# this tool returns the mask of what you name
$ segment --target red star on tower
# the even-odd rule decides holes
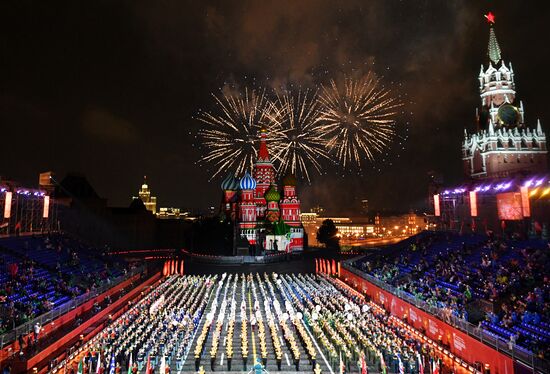
[[[495,17],[493,13],[492,12],[488,12],[488,14],[484,15],[487,20],[489,23],[490,24],[494,24],[495,22]]]

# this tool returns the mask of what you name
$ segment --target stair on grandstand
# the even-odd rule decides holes
[[[353,363],[349,363],[346,369],[346,373],[360,373],[361,371],[358,364]],[[317,362],[321,367],[323,373],[329,373],[330,371],[322,358],[319,353],[317,357]],[[305,283],[310,285],[313,284],[318,287],[320,284],[319,280],[316,280],[314,276],[310,279],[306,279],[303,280]],[[367,363],[368,367],[368,372],[375,373],[379,373],[379,368],[371,364]],[[332,363],[332,369],[334,373],[339,373],[338,366],[338,362],[336,361]],[[324,351],[326,360],[330,360]],[[281,294],[277,293],[278,297],[281,298]],[[321,347],[320,343],[317,342],[320,349]]]
[[[203,327],[206,322],[206,316],[210,311],[213,302],[215,298],[215,294],[217,286],[215,282],[211,287],[212,287],[208,302],[204,309],[198,326],[196,330],[196,333],[191,344],[186,358],[183,364],[182,369],[180,372],[185,373],[195,373],[195,360],[194,353],[197,343],[197,339]],[[201,365],[204,366],[205,370],[209,369],[209,356],[208,349],[204,348],[203,357],[204,357],[201,361]],[[171,373],[178,373],[177,368],[175,362],[172,362],[171,367]],[[211,336],[210,332],[208,338],[211,342]],[[210,346],[204,345],[208,348]]]
[[[310,362],[306,351],[299,338],[296,330],[292,328],[293,333],[298,345],[300,352],[300,362],[299,366],[301,371],[313,372],[313,368]],[[290,351],[287,347],[286,343],[282,337],[282,331],[281,333],[283,353],[283,363],[286,365],[285,353],[288,357],[292,367],[287,370],[295,369]],[[330,371],[322,357],[317,346],[315,346],[317,353],[316,359],[316,363],[320,365],[322,373],[330,373]],[[284,299],[277,288],[275,286],[275,293],[278,300],[283,309],[285,304]],[[316,341],[312,334],[310,337],[313,337],[314,345]],[[262,313],[263,316],[263,310]]]
[[[257,327],[254,333],[254,342],[252,338],[252,329],[249,321],[248,330],[249,352],[246,367],[243,364],[241,349],[241,330],[240,305],[242,295],[241,288],[241,280],[239,279],[236,289],[235,296],[237,303],[236,319],[234,329],[234,334],[232,339],[234,351],[231,368],[231,372],[248,372],[254,364],[254,352],[253,343],[256,347],[256,357],[260,359],[260,344]],[[279,334],[283,355],[281,366],[281,371],[278,370],[274,352],[273,344],[263,308],[263,304],[264,300],[257,284],[256,283],[258,300],[261,306],[260,310],[262,315],[266,332],[266,347],[268,354],[266,370],[271,373],[292,373],[297,371],[292,358],[291,354],[282,336],[282,332],[279,328]],[[227,333],[227,319],[229,312],[229,304],[228,306],[226,320],[221,332],[219,345],[213,368],[216,373],[229,372],[228,363],[226,355],[225,344]],[[213,331],[213,327],[209,332],[201,358],[200,366],[203,366],[206,372],[212,372],[210,353],[212,347]],[[313,372],[312,366],[308,359],[304,349],[296,336],[301,355],[300,354],[299,372]],[[196,345],[196,339],[192,345],[181,372],[195,372],[195,363],[194,352]],[[328,373],[329,371],[319,354],[316,361],[321,365],[322,373]],[[210,311],[214,297],[212,297],[208,304],[204,316]],[[197,330],[199,334],[205,322],[205,316],[201,321]],[[248,293],[249,289],[247,287],[245,297],[248,308],[253,308],[249,305]],[[223,299],[223,292],[219,293],[218,306],[220,306]],[[228,290],[228,303],[230,302],[230,290]],[[247,316],[250,316],[250,309],[247,309]],[[220,360],[223,353],[223,361]],[[214,319],[215,322],[217,314]]]

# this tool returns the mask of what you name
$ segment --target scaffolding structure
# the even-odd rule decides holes
[[[0,227],[0,235],[5,236],[50,232],[58,230],[57,217],[58,209],[55,199],[44,190],[21,188],[11,188],[8,186],[0,186],[0,213],[2,217]]]

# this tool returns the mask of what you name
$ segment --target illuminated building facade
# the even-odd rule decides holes
[[[301,218],[304,229],[307,234],[308,245],[315,246],[321,245],[317,241],[316,235],[319,228],[325,220],[329,219],[333,221],[338,231],[338,236],[340,237],[343,245],[347,241],[368,241],[371,239],[383,237],[400,237],[413,235],[427,228],[425,217],[412,212],[407,214],[391,216],[381,216],[377,214],[374,218],[374,224],[365,217],[324,217],[320,216],[316,213],[301,213]]]
[[[162,207],[158,209],[156,216],[156,217],[160,219],[177,219],[192,220],[196,219],[196,217],[190,216],[190,212],[186,211],[181,211],[181,209],[180,208],[170,207]]]
[[[301,203],[296,193],[296,178],[289,174],[282,179],[282,192],[277,186],[275,169],[271,161],[267,145],[267,131],[262,129],[258,156],[251,174],[247,172],[239,179],[230,173],[222,182],[221,187],[223,192],[222,201],[222,212],[225,217],[234,221],[238,226],[240,238],[248,240],[249,245],[261,245],[264,249],[291,252],[302,251],[304,231],[300,218],[301,214]]]
[[[147,183],[146,176],[144,176],[144,181],[138,193],[138,197],[133,197],[133,199],[137,199],[138,198],[142,201],[145,206],[147,210],[155,214],[157,213],[157,199],[156,197],[151,195],[151,192]]]
[[[382,236],[407,236],[416,234],[416,233],[428,228],[426,225],[426,218],[413,212],[408,212],[410,213],[400,215],[382,216],[378,214],[375,217],[376,233]]]
[[[494,16],[490,13],[487,18],[490,24],[490,31],[488,47],[488,56],[489,60],[487,66],[482,65],[479,75],[479,86],[481,102],[481,107],[477,112],[477,128],[475,132],[470,134],[465,130],[464,140],[462,144],[462,155],[464,174],[469,178],[478,179],[510,177],[516,175],[546,172],[547,168],[547,153],[546,136],[538,119],[535,127],[530,127],[525,123],[523,102],[516,99],[515,76],[511,62],[507,64],[501,57],[501,52],[494,29]]]

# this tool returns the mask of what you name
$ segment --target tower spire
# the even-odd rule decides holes
[[[258,159],[261,161],[269,161],[269,154],[266,143],[267,135],[267,128],[266,130],[263,126],[260,132],[261,137],[260,140],[260,146],[258,155]]]
[[[489,12],[485,16],[490,26],[490,30],[488,46],[488,55],[490,60],[496,65],[501,59],[501,52],[496,36],[494,29],[495,17],[493,13]]]

